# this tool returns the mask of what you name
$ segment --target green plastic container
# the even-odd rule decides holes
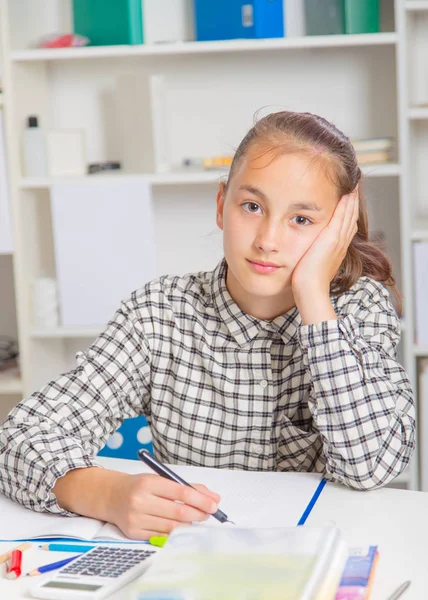
[[[379,0],[344,0],[345,33],[349,34],[372,33],[376,33],[380,31],[380,21]]]
[[[89,37],[91,46],[119,45],[126,44],[134,45],[143,43],[143,27],[142,0],[73,0],[73,11],[74,33]]]

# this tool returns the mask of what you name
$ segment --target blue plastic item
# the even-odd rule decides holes
[[[275,38],[284,37],[284,21],[283,0],[194,0],[195,27],[196,39],[200,41],[208,41],[232,39]]]
[[[144,448],[153,453],[150,430],[144,415],[130,419],[126,419],[118,429],[107,442],[106,446],[99,451],[98,455],[108,457],[130,459],[138,460],[137,450]]]

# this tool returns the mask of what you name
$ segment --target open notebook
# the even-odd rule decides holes
[[[261,472],[228,470],[183,466],[172,466],[173,470],[189,483],[202,483],[221,495],[220,507],[237,526],[262,528],[277,527],[288,527],[303,523],[322,490],[325,482],[319,474],[280,472]],[[104,541],[128,541],[121,531],[113,525],[85,517],[63,517],[59,515],[33,512],[0,495],[0,541],[43,538],[69,538]],[[99,458],[99,464],[110,469],[130,473],[152,472],[140,462],[117,459]],[[211,517],[204,525],[226,527]]]

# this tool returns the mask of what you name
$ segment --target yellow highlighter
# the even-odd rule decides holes
[[[169,537],[165,536],[153,536],[149,538],[149,541],[151,545],[159,547],[163,547],[167,541]]]

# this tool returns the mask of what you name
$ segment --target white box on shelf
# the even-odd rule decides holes
[[[124,177],[119,180],[108,180],[104,183],[59,183],[52,186],[51,196],[54,243],[61,321],[62,326],[104,326],[120,306],[120,302],[133,291],[155,277],[156,273],[151,200],[151,190],[144,178],[136,176]]]
[[[283,0],[284,8],[284,25],[285,37],[300,37],[306,35],[304,0]]]
[[[145,44],[167,43],[183,41],[190,41],[194,39],[193,12],[193,0],[142,0],[143,28],[143,38]]]
[[[417,417],[418,429],[418,440],[420,467],[420,475],[421,479],[420,483],[421,491],[428,491],[428,360],[419,360],[418,387],[418,413]]]
[[[414,293],[415,315],[415,340],[417,345],[428,345],[428,312],[427,308],[428,304],[428,242],[413,242],[414,274]]]
[[[47,134],[46,143],[47,152],[48,170],[50,176],[84,176],[87,172],[87,166],[85,144],[85,135],[84,130],[74,129],[63,129],[59,130],[49,130]]]
[[[7,164],[5,146],[5,134],[3,118],[3,110],[0,108],[0,254],[8,254],[12,252],[13,248],[11,226],[9,189],[8,186],[8,179]]]
[[[134,173],[164,173],[170,171],[170,163],[168,147],[166,103],[166,95],[167,91],[165,79],[162,75],[155,75],[137,78],[134,73],[124,73],[117,78],[116,104],[120,128],[117,133],[119,141],[119,154],[125,172]]]

